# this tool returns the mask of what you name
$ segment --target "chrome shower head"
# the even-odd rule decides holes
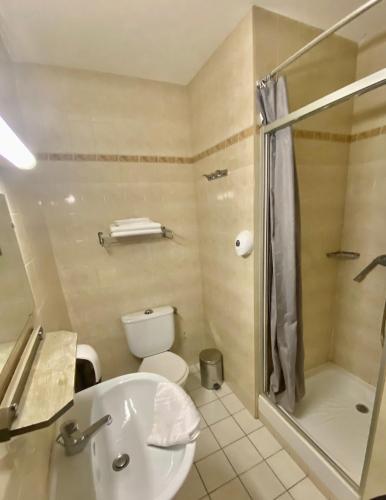
[[[374,259],[374,260],[367,265],[354,279],[355,281],[359,282],[363,281],[368,274],[378,265],[381,265],[386,267],[386,254],[378,256]]]

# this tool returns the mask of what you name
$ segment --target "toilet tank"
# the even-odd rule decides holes
[[[153,355],[169,350],[172,346],[175,338],[174,311],[171,306],[165,306],[152,309],[148,309],[124,315],[121,318],[129,348],[132,354],[140,358],[144,358]]]

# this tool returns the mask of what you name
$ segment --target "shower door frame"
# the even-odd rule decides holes
[[[256,361],[260,369],[256,375],[258,379],[259,394],[270,402],[269,395],[269,382],[267,356],[269,341],[269,331],[268,327],[269,317],[269,295],[270,291],[268,274],[269,214],[269,191],[270,187],[269,168],[270,151],[269,150],[270,134],[281,129],[359,95],[369,92],[386,84],[386,68],[378,71],[337,90],[267,125],[260,127],[260,163],[261,167],[256,177],[259,181],[259,186],[257,190],[260,212],[258,227],[259,256],[258,271],[259,297],[257,307],[257,317],[260,317],[259,326],[260,335]],[[386,342],[382,352],[374,404],[360,484],[358,485],[299,425],[288,412],[278,405],[274,407],[289,424],[293,426],[334,468],[357,492],[363,492],[369,464],[384,386],[386,365]]]

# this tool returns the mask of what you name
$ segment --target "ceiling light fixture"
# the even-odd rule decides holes
[[[17,136],[4,120],[4,119],[0,117],[0,154],[15,166],[21,169],[33,169],[36,165],[36,160],[34,156]]]

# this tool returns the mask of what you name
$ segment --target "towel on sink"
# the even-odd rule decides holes
[[[146,444],[161,447],[168,447],[181,444],[186,444],[195,440],[198,436],[200,432],[199,428],[200,424],[200,416],[193,402],[186,392],[179,385],[169,382],[160,382],[157,387],[154,403],[154,407],[153,424],[150,436],[149,436]]]

